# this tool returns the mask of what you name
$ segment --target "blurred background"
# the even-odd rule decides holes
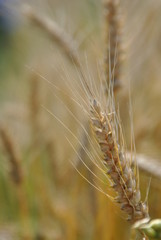
[[[114,203],[87,183],[72,166],[71,161],[75,163],[78,170],[95,185],[95,180],[80,161],[80,157],[87,162],[90,169],[94,172],[94,166],[89,162],[88,155],[82,148],[81,143],[92,151],[90,144],[85,142],[82,124],[89,133],[87,118],[72,98],[81,101],[81,96],[75,96],[79,90],[79,77],[74,64],[64,51],[58,42],[51,38],[43,28],[34,23],[27,11],[28,6],[42,19],[47,18],[54,22],[70,36],[76,44],[79,58],[83,63],[87,58],[88,66],[84,70],[87,75],[91,75],[97,85],[99,83],[97,67],[104,59],[106,52],[106,46],[105,37],[107,28],[104,16],[104,8],[101,0],[41,0],[32,1],[18,0],[0,0],[0,239],[45,239],[49,240],[100,239],[105,240],[130,239],[130,229],[125,216]],[[136,152],[148,156],[153,167],[155,163],[151,159],[155,158],[161,161],[161,45],[160,41],[161,33],[161,0],[155,0],[121,0],[121,7],[124,23],[124,45],[125,53],[124,76],[121,80],[122,86],[117,95],[116,101],[119,105],[121,122],[122,122],[127,147],[130,151],[131,137],[131,121],[129,115],[129,87],[133,113],[133,123],[136,148]],[[161,202],[160,180],[153,175],[150,188],[149,199],[149,210],[152,218],[161,218]],[[140,175],[141,188],[144,200],[150,175],[141,170]],[[104,190],[109,187],[105,183]],[[54,114],[53,117],[46,109]],[[67,127],[63,127],[61,121]],[[74,135],[69,132],[68,127]],[[58,117],[58,121],[54,116]]]

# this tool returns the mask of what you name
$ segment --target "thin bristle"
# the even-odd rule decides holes
[[[140,190],[137,186],[137,175],[135,175],[135,172],[130,163],[127,159],[125,153],[119,144],[116,135],[116,130],[105,111],[101,110],[101,106],[95,98],[91,103],[90,108],[90,117],[93,129],[98,143],[103,154],[103,160],[106,164],[108,170],[107,173],[111,179],[113,183],[112,187],[116,191],[117,195],[116,201],[120,204],[122,210],[128,214],[128,218],[131,222],[135,222],[138,220],[148,217],[148,208],[146,204],[141,201],[140,196]]]

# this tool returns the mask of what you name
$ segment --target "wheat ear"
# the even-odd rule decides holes
[[[100,105],[95,98],[94,100],[91,101],[90,108],[90,117],[93,129],[98,143],[103,155],[103,159],[102,159],[108,170],[107,173],[113,183],[112,187],[117,194],[116,201],[121,205],[121,209],[128,214],[128,221],[135,222],[141,219],[147,218],[149,217],[148,212],[148,208],[146,204],[141,201],[141,199],[138,181],[138,177],[136,172],[129,160],[127,160],[126,155],[122,148],[118,143],[117,135],[117,131],[118,131],[110,119],[109,115],[107,115],[105,111],[102,110]]]
[[[108,26],[108,30],[105,32],[108,32],[107,43],[107,50],[105,62],[106,67],[107,79],[107,84],[109,84],[110,79],[113,79],[114,91],[118,89],[121,85],[120,83],[121,73],[121,67],[123,58],[122,41],[122,26],[121,21],[122,23],[122,17],[120,13],[120,11],[119,0],[106,0],[105,5],[104,3],[105,9],[105,14],[106,22]]]
[[[8,156],[10,164],[10,171],[11,177],[14,183],[17,185],[21,184],[23,180],[23,175],[21,165],[20,166],[21,158],[19,152],[16,147],[14,141],[11,136],[7,128],[6,128],[2,126],[0,128],[0,134],[6,153]]]
[[[33,24],[37,26],[45,32],[51,39],[53,41],[60,45],[63,50],[66,54],[70,61],[74,62],[75,65],[79,67],[79,60],[77,54],[78,47],[77,43],[73,40],[71,36],[65,32],[65,30],[60,27],[57,23],[50,19],[49,18],[40,16],[39,14],[32,9],[33,8],[27,5],[26,5],[23,7],[23,11],[25,15]]]
[[[30,226],[28,221],[29,219],[29,211],[27,199],[25,190],[25,186],[24,184],[25,180],[22,167],[22,159],[20,155],[20,152],[15,143],[15,141],[7,127],[1,126],[0,129],[0,136],[5,149],[6,153],[8,156],[10,167],[11,180],[12,180],[16,187],[15,189],[16,191],[19,206],[20,214],[20,220],[22,224],[22,229],[26,232],[24,238],[27,240],[31,239],[30,238]]]

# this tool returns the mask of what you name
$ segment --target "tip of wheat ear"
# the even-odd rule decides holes
[[[141,200],[139,187],[137,185],[137,176],[134,171],[130,163],[127,159],[125,154],[116,139],[115,129],[108,116],[105,111],[102,110],[100,105],[98,101],[95,99],[90,102],[90,118],[92,125],[93,130],[95,134],[97,141],[103,154],[103,158],[102,160],[106,165],[108,169],[107,173],[113,183],[112,187],[118,195],[115,200],[119,203],[122,210],[127,213],[129,221],[134,222],[148,217],[148,209],[147,204],[142,202]]]

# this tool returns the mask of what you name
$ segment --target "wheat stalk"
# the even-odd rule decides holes
[[[50,19],[46,17],[43,17],[41,16],[32,9],[33,8],[28,5],[26,5],[23,7],[23,11],[25,15],[33,24],[37,26],[45,32],[51,39],[53,41],[60,45],[63,50],[66,54],[66,55],[73,64],[73,61],[75,65],[79,67],[79,60],[77,54],[78,47],[77,43],[73,40],[71,36],[65,32],[65,30],[60,27],[57,23]]]
[[[151,158],[151,157],[146,156],[142,154],[137,154],[135,155],[136,159],[135,159],[137,163],[140,170],[144,172],[144,173],[157,179],[161,179],[161,164],[159,160]],[[128,153],[127,156],[128,159],[130,159],[131,155],[131,153]]]
[[[40,135],[42,131],[42,126],[41,107],[40,105],[41,101],[41,89],[40,80],[38,76],[34,73],[33,72],[29,79],[30,83],[30,87],[29,106],[29,117],[31,129],[32,140],[33,148],[35,149],[36,146],[39,146],[42,140],[41,136]]]
[[[105,16],[107,24],[108,30],[105,32],[108,32],[107,43],[107,50],[105,62],[106,68],[106,72],[107,84],[109,84],[109,81],[113,80],[114,90],[114,91],[118,89],[121,85],[120,83],[121,73],[121,67],[123,58],[122,41],[122,26],[121,21],[122,23],[122,17],[120,13],[120,5],[119,0],[108,0],[104,3],[105,9]]]
[[[11,135],[8,130],[8,129],[2,126],[0,128],[0,134],[6,153],[8,156],[10,164],[10,174],[13,181],[16,185],[17,185],[21,184],[23,180],[23,176],[22,169],[20,164],[21,160],[20,154],[16,146],[15,145],[14,140],[13,140]]]
[[[30,228],[28,220],[29,220],[29,215],[28,217],[29,212],[27,199],[25,189],[25,181],[22,166],[22,160],[20,154],[20,152],[15,143],[15,141],[8,128],[2,125],[0,128],[0,135],[6,154],[7,154],[10,165],[10,173],[12,182],[14,183],[16,188],[15,188],[17,196],[20,212],[20,219],[22,226],[23,230],[26,230],[27,234],[26,232],[25,239],[27,240],[31,238],[29,236],[30,232]]]

